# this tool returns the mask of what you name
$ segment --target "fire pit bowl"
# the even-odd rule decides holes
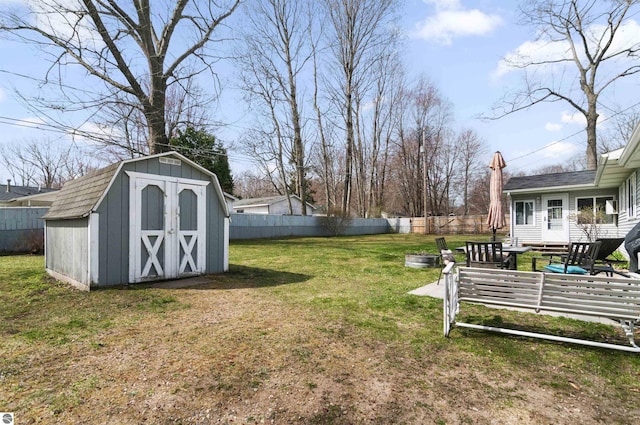
[[[434,268],[440,266],[440,256],[435,254],[417,253],[419,254],[405,254],[405,266],[413,268]]]

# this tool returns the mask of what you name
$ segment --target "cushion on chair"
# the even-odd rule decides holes
[[[451,262],[455,262],[455,258],[451,250],[441,250],[441,254],[443,261],[443,262],[445,265],[451,263]]]
[[[565,269],[564,265],[556,264],[552,264],[544,267],[545,269],[555,273],[565,273]],[[567,268],[566,273],[571,274],[586,274],[587,270],[577,266],[567,266]]]

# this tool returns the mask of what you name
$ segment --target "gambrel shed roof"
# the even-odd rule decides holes
[[[167,152],[142,158],[137,158],[116,163],[76,179],[66,182],[48,211],[42,218],[46,220],[55,219],[71,219],[87,217],[97,206],[122,166],[127,163],[155,157],[172,156],[195,167],[216,179],[218,178],[211,172],[176,152]],[[224,201],[224,196],[218,185],[215,185],[220,200],[224,205],[224,209],[228,217],[228,210]]]
[[[69,219],[85,217],[89,215],[108,186],[119,167],[119,163],[116,163],[68,182],[63,187],[49,210],[43,217],[45,219]]]

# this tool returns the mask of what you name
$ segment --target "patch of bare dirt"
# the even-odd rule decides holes
[[[9,355],[24,358],[28,367],[0,379],[5,399],[0,402],[0,410],[8,407],[16,411],[16,424],[358,424],[579,424],[640,423],[639,406],[619,405],[614,398],[601,396],[611,390],[605,382],[596,382],[588,391],[575,384],[560,388],[541,387],[530,376],[520,376],[517,370],[495,373],[496,368],[471,354],[453,358],[447,347],[425,350],[425,356],[417,357],[408,342],[384,344],[359,336],[345,324],[297,310],[264,296],[259,289],[211,289],[199,288],[166,290],[191,308],[152,315],[131,316],[89,340],[60,346],[22,345],[11,347]]]

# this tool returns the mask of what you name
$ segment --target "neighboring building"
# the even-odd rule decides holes
[[[233,203],[233,209],[236,213],[259,214],[268,214],[285,215],[289,214],[289,203],[286,195],[278,196],[258,198],[241,199]],[[296,195],[290,195],[292,210],[292,215],[302,215],[302,199]],[[315,207],[309,203],[305,203],[307,207],[306,211],[307,215],[311,215],[315,212]]]
[[[97,287],[176,278],[207,273],[216,273],[228,270],[229,212],[216,175],[177,153],[170,152],[121,162],[66,183],[45,217],[45,267],[52,276],[86,290]]]
[[[234,203],[238,201],[240,199],[226,192],[224,192],[225,202],[226,202],[228,211],[231,212],[233,211],[233,207]]]
[[[54,199],[58,191],[57,189],[49,189],[38,187],[20,186],[12,185],[9,179],[5,185],[0,184],[0,207],[34,206],[50,206]]]
[[[640,158],[640,126],[638,126],[625,147],[600,156],[597,170],[549,174],[535,176],[513,177],[505,184],[504,191],[510,198],[512,236],[522,242],[537,242],[541,243],[583,241],[587,238],[578,220],[578,214],[581,210],[591,208],[598,219],[599,237],[624,237],[632,227],[640,221],[638,197]]]

